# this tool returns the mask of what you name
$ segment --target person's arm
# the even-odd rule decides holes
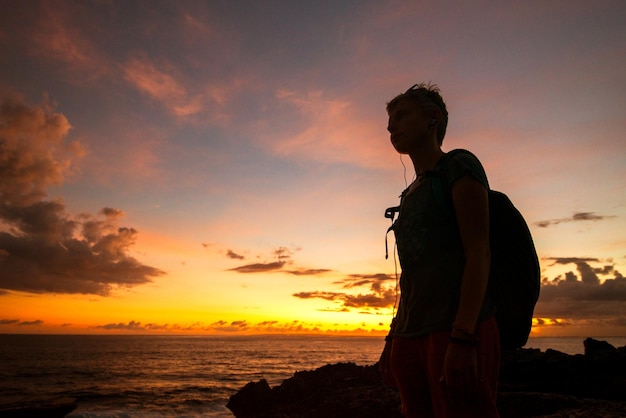
[[[488,283],[490,260],[489,233],[489,214],[488,191],[484,186],[470,176],[465,176],[455,182],[452,188],[452,195],[465,257],[465,265],[462,278],[460,301],[445,359],[442,376],[449,398],[458,402],[467,402],[474,396],[478,380],[476,345],[474,337],[478,319],[483,303]]]
[[[465,176],[455,182],[452,189],[452,195],[459,229],[466,261],[462,279],[460,302],[456,317],[452,336],[455,337],[455,332],[460,334],[467,333],[473,334],[475,330],[484,299],[488,283],[490,260],[489,231],[489,212],[488,191],[484,186],[470,176]]]

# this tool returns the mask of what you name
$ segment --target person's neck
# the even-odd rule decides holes
[[[419,152],[409,154],[413,164],[417,178],[422,175],[428,171],[434,170],[438,161],[445,153],[438,146],[422,150]]]

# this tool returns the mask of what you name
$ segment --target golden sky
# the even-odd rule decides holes
[[[489,1],[478,3],[409,1],[192,1],[20,2],[0,0],[0,333],[149,333],[218,334],[318,332],[322,333],[379,334],[387,331],[396,297],[394,259],[384,259],[385,208],[397,204],[397,196],[412,179],[410,160],[402,161],[388,142],[385,102],[419,81],[438,83],[448,106],[450,118],[444,149],[469,148],[483,161],[492,188],[506,192],[528,220],[540,258],[543,282],[533,335],[626,336],[626,191],[626,53],[626,4],[622,1]]]

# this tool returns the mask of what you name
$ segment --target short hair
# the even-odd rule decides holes
[[[420,83],[414,85],[403,93],[397,96],[387,103],[386,109],[388,113],[402,100],[407,99],[415,102],[425,111],[431,113],[433,117],[437,118],[438,122],[437,131],[437,138],[440,144],[442,143],[446,132],[448,121],[448,114],[444,100],[441,96],[438,86],[430,83]]]

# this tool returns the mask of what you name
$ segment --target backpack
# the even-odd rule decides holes
[[[491,257],[488,291],[492,297],[496,310],[495,314],[500,333],[500,341],[502,350],[510,350],[522,347],[526,344],[531,330],[533,313],[540,291],[540,266],[530,231],[524,218],[505,194],[494,190],[489,190],[490,251]],[[444,187],[445,165],[454,154],[470,151],[454,150],[445,155],[431,174],[433,193],[440,207],[450,216],[454,216],[451,192]],[[390,219],[398,208],[388,208],[385,215]]]

